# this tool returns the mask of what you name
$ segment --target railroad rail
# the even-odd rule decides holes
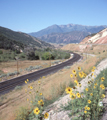
[[[81,57],[79,54],[73,53],[74,55],[72,56],[74,57],[60,64],[46,68],[39,70],[35,72],[34,72],[24,75],[11,79],[0,83],[0,94],[4,94],[7,93],[12,90],[17,86],[21,86],[25,84],[25,80],[28,79],[29,79],[29,82],[38,80],[40,77],[50,75],[48,74],[54,73],[63,68],[66,66],[71,65],[75,62],[79,60]]]

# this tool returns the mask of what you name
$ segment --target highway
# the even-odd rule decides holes
[[[35,72],[30,73],[22,76],[20,76],[16,78],[11,79],[0,83],[0,95],[3,94],[7,93],[11,90],[12,90],[17,86],[21,86],[25,84],[25,80],[29,79],[30,83],[31,81],[35,81],[39,79],[40,77],[50,75],[48,74],[54,73],[63,68],[66,66],[72,65],[74,62],[78,61],[81,57],[79,54],[73,53],[74,55],[72,56],[74,57],[60,64],[46,68],[39,70]]]

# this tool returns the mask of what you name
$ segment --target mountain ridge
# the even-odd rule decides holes
[[[74,31],[82,31],[87,32],[96,33],[103,29],[107,27],[106,25],[96,26],[89,26],[85,25],[73,24],[62,25],[58,25],[54,24],[54,25],[48,27],[41,30],[37,32],[27,33],[30,35],[37,37],[41,37],[41,36],[53,33],[62,33]]]

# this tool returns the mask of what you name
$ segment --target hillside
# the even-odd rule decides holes
[[[28,46],[31,46],[39,48],[46,47],[52,47],[52,45],[50,45],[50,44],[40,40],[37,38],[31,36],[25,33],[20,32],[16,32],[9,29],[8,28],[0,27],[0,35],[2,35],[8,38],[8,39],[15,40],[24,44]]]
[[[39,37],[39,38],[46,42],[56,43],[60,44],[58,43],[66,43],[64,44],[73,43],[79,43],[84,37],[85,36],[89,35],[89,32],[74,31],[73,31],[72,32],[62,33],[52,33],[48,35],[43,35],[45,36]]]
[[[0,34],[0,49],[10,49],[15,51],[16,50],[24,49],[25,45],[22,43],[21,42],[10,39],[5,36]]]
[[[86,37],[78,44],[72,44],[64,45],[66,46],[62,47],[62,50],[68,50],[75,51],[79,52],[77,51],[82,52],[86,52],[94,54],[99,54],[104,52],[107,51],[107,28],[106,28],[101,31],[95,34],[92,34]]]
[[[88,36],[79,43],[82,44],[90,43],[99,44],[107,44],[107,28],[106,28],[101,31],[92,36],[93,35]]]

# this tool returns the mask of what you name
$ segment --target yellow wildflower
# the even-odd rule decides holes
[[[102,98],[105,98],[105,96],[106,95],[102,94]]]
[[[73,76],[77,77],[77,74],[76,74]]]
[[[46,112],[44,115],[44,117],[46,120],[49,116],[50,115]]]
[[[39,101],[38,100],[38,104],[42,106],[44,105],[44,103],[42,99]]]
[[[72,100],[76,98],[76,96],[73,92],[72,94],[71,92],[70,97]]]
[[[88,88],[87,88],[84,90],[88,91]]]
[[[86,77],[87,76],[84,72],[83,76]]]
[[[91,100],[88,100],[89,105],[91,102]]]
[[[41,81],[39,79],[38,83],[40,86]]]
[[[87,108],[89,107],[85,106],[85,110],[87,110]]]
[[[42,95],[42,93],[39,94]]]
[[[90,93],[90,96],[93,96],[93,93]]]
[[[93,73],[90,75],[93,76],[95,74]]]
[[[83,72],[79,72],[79,75],[82,79],[84,76]]]
[[[87,112],[88,111],[84,111],[85,115]]]
[[[72,70],[73,74],[76,74],[76,71],[74,70]]]
[[[37,107],[33,110],[34,114],[38,115],[40,112],[39,108]]]
[[[81,97],[80,93],[77,93],[76,95],[79,99]]]
[[[27,84],[27,81],[24,82]]]
[[[31,87],[30,85],[30,89],[33,89],[32,85]]]
[[[90,107],[87,107],[87,110],[90,110]]]
[[[94,72],[94,69],[93,69],[90,71]]]
[[[79,72],[81,69],[81,67],[78,67]]]
[[[77,84],[79,82],[76,80],[73,81]]]
[[[100,86],[100,88],[105,89],[105,87],[102,83]]]
[[[67,91],[65,92],[69,94],[72,93],[72,88],[68,87],[67,87],[65,91]]]
[[[97,86],[94,86],[94,90],[96,87]]]
[[[97,84],[98,83],[93,84],[96,86]]]
[[[28,82],[29,82],[28,78],[27,81]]]
[[[103,76],[101,79],[102,83],[105,79]]]
[[[96,69],[95,65],[94,67],[93,65],[93,69]]]
[[[71,79],[73,76],[71,73],[70,75]]]

